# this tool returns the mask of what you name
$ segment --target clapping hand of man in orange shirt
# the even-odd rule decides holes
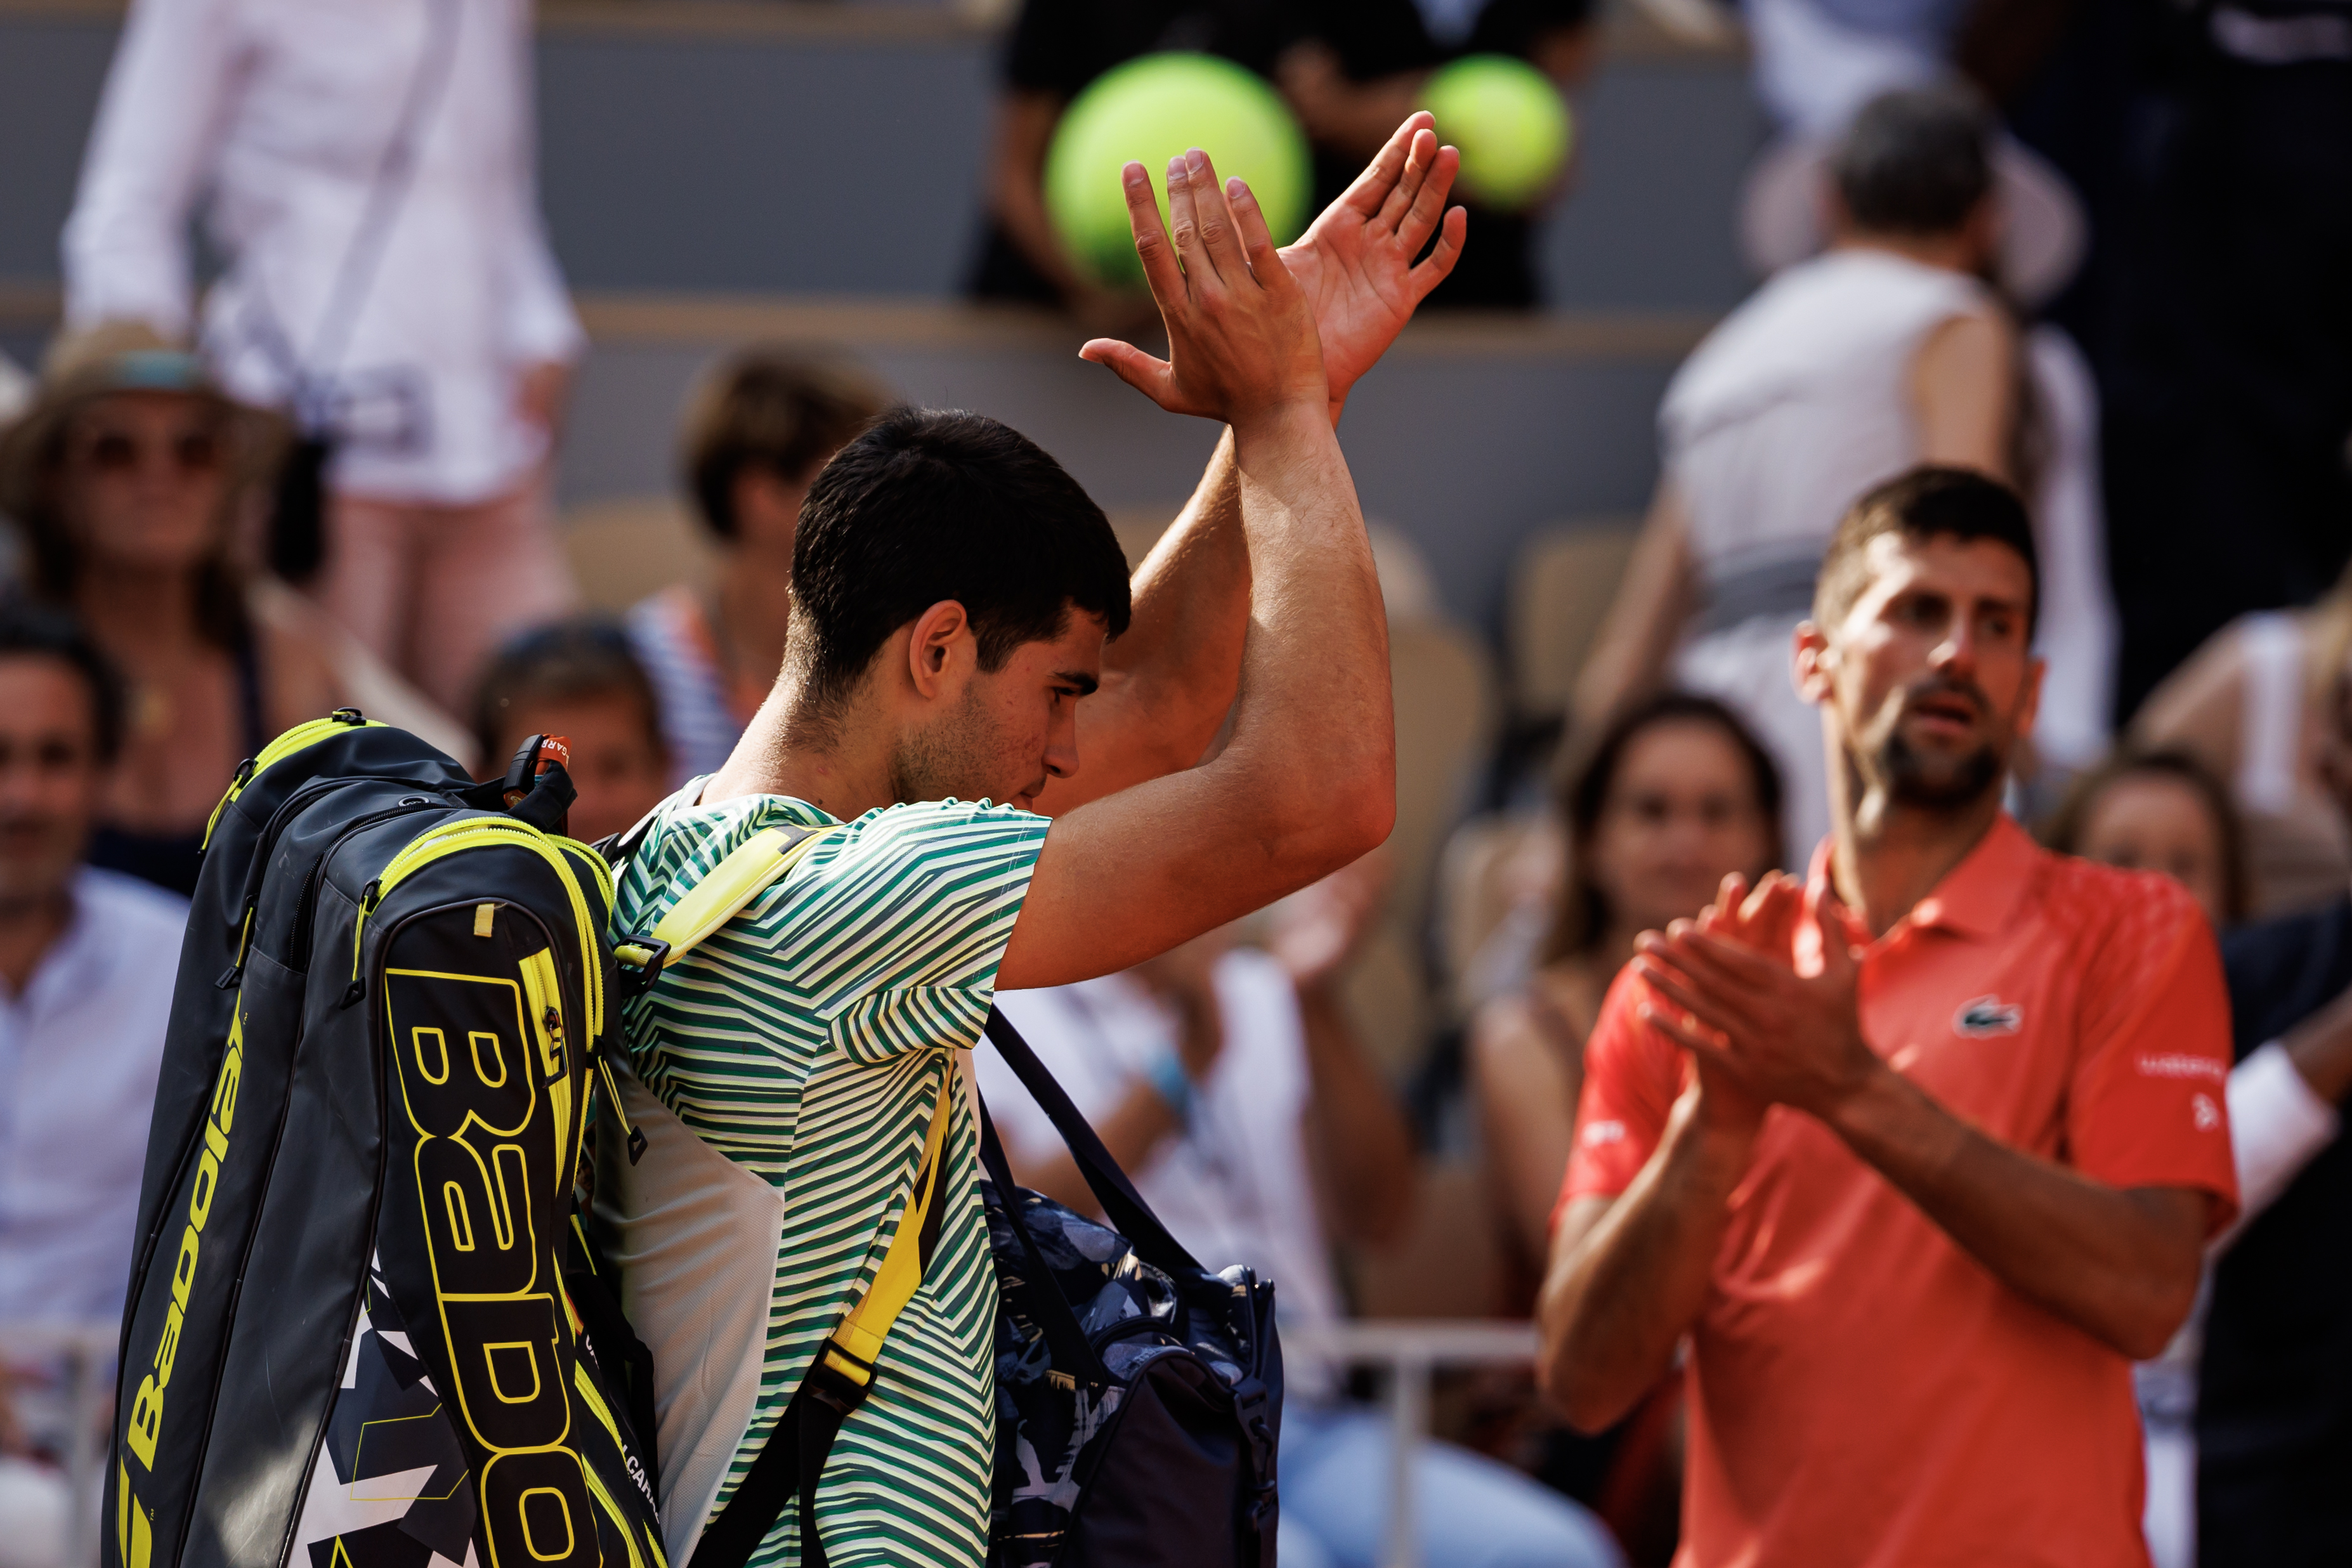
[[[1696,920],[1676,921],[1664,933],[1646,932],[1638,940],[1635,973],[1667,1006],[1644,1004],[1641,1016],[1694,1055],[1703,1078],[1725,1076],[1756,1102],[1787,1104],[1826,1120],[1885,1067],[1863,1037],[1858,1006],[1859,964],[1847,941],[1844,907],[1826,886],[1809,892],[1792,878],[1773,872],[1743,900],[1728,879],[1722,898]],[[1817,946],[1801,940],[1808,928],[1820,935]]]

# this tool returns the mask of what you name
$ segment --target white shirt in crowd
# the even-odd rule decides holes
[[[110,69],[63,244],[69,327],[130,317],[177,335],[191,326],[193,283],[187,218],[208,197],[208,231],[231,265],[204,304],[201,342],[232,393],[264,405],[290,405],[302,377],[324,386],[323,413],[342,438],[333,479],[339,489],[394,500],[463,506],[511,491],[546,457],[546,434],[515,409],[518,371],[533,363],[575,358],[583,340],[541,228],[536,193],[529,0],[134,0]]]
[[[1672,381],[1659,415],[1666,469],[1688,516],[1690,549],[1706,608],[1676,660],[1679,683],[1724,699],[1753,724],[1782,768],[1788,849],[1798,864],[1828,831],[1825,768],[1817,712],[1795,694],[1790,677],[1790,633],[1810,611],[1815,571],[1836,523],[1860,494],[1917,463],[1923,447],[1910,396],[1910,368],[1928,336],[1946,321],[1998,311],[1999,300],[1976,279],[1876,248],[1834,249],[1780,271],[1703,341]],[[2047,446],[2031,501],[2042,582],[2037,648],[2050,664],[2035,737],[2042,754],[2068,767],[2087,765],[2105,749],[2112,682],[2116,619],[2105,584],[2095,392],[2078,351],[2061,333],[2042,329],[2026,339],[2026,368]]]
[[[0,1320],[114,1324],[124,1307],[146,1143],[188,905],[180,899],[117,873],[84,868],[74,879],[70,921],[17,995],[0,993]]]
[[[1132,1176],[1139,1191],[1179,1242],[1209,1270],[1244,1263],[1276,1283],[1277,1310],[1284,1324],[1320,1326],[1339,1316],[1339,1299],[1309,1170],[1303,1125],[1310,1089],[1303,1025],[1293,983],[1279,963],[1255,949],[1238,948],[1222,957],[1213,973],[1225,1040],[1207,1079],[1198,1087],[1188,1130],[1164,1142]],[[1176,1049],[1179,1021],[1139,981],[1120,973],[1054,989],[999,992],[995,1002],[1088,1120],[1098,1122],[1124,1100],[1156,1055]],[[1043,1160],[1062,1146],[1049,1121],[992,1048],[974,1052],[974,1079],[1013,1162]],[[1294,1397],[1314,1399],[1332,1391],[1328,1370],[1290,1357],[1285,1375]]]

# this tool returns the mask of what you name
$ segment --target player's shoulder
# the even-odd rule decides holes
[[[1663,1062],[1671,1065],[1677,1061],[1677,1048],[1661,1033],[1643,1020],[1640,1010],[1650,992],[1630,963],[1620,968],[1605,992],[1584,1050],[1588,1071],[1604,1066],[1636,1070],[1643,1064]]]
[[[904,803],[869,811],[832,831],[812,854],[812,865],[835,865],[845,870],[887,863],[908,868],[957,866],[976,859],[995,859],[1008,855],[1034,857],[1052,820],[1017,807],[949,799],[940,801]]]
[[[2040,874],[2040,912],[2045,928],[2088,963],[2105,956],[2121,957],[2136,968],[2175,962],[2187,943],[2214,944],[2204,910],[2179,881],[2163,873],[2114,867],[2056,852],[2045,852]]]

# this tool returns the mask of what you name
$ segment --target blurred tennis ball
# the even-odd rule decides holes
[[[1310,187],[1307,143],[1285,103],[1265,81],[1236,64],[1205,54],[1171,52],[1142,57],[1105,73],[1078,94],[1058,124],[1046,159],[1044,185],[1049,216],[1064,246],[1082,272],[1105,287],[1142,288],[1144,281],[1129,220],[1120,174],[1126,162],[1139,161],[1150,175],[1164,224],[1169,216],[1164,174],[1170,160],[1196,146],[1209,154],[1220,179],[1239,176],[1251,187],[1277,245],[1289,242],[1303,229]]]
[[[1511,211],[1530,205],[1549,188],[1567,161],[1574,132],[1567,103],[1551,79],[1518,58],[1474,54],[1434,72],[1424,88],[1420,105],[1433,114],[1439,141],[1460,149],[1459,194],[1482,205]]]

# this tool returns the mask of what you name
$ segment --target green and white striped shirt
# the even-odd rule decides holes
[[[635,1168],[601,1150],[596,1216],[623,1275],[625,1305],[655,1356],[663,1515],[671,1562],[679,1563],[763,1447],[824,1339],[869,1283],[905,1202],[944,1074],[981,1037],[1000,964],[1049,822],[1014,808],[947,802],[880,809],[817,841],[792,871],[628,1006],[624,1026],[635,1076],[623,1093],[649,1145]],[[991,1354],[996,1286],[977,1188],[976,1137],[965,1095],[956,1093],[947,1138],[941,1230],[923,1283],[888,1333],[869,1396],[840,1431],[817,1496],[818,1520],[834,1565],[980,1563],[983,1560],[995,1426]],[[762,795],[696,807],[699,780],[669,801],[616,889],[615,932],[645,932],[737,844],[769,826],[830,826],[835,819],[797,799]],[[759,1566],[798,1563],[796,1510],[789,1507],[751,1560]]]

